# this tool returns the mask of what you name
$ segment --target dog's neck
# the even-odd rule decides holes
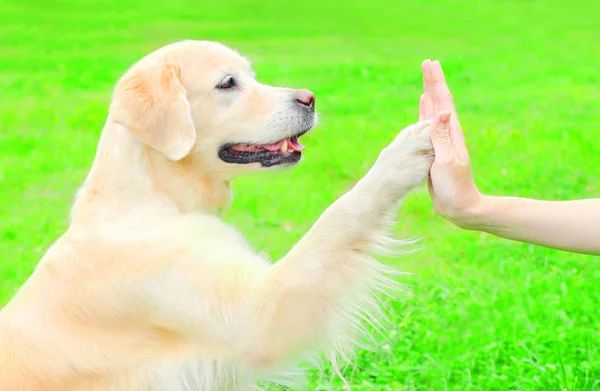
[[[150,210],[154,213],[185,214],[194,213],[216,214],[222,212],[231,202],[231,194],[229,182],[210,175],[202,169],[201,164],[190,157],[177,162],[172,162],[139,140],[125,128],[109,121],[104,127],[94,162],[86,181],[78,193],[71,215],[72,221],[95,219],[104,216],[113,216],[138,210]]]

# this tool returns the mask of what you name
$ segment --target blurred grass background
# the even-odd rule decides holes
[[[313,3],[272,1],[208,1],[4,0],[0,2],[0,304],[5,303],[27,277],[50,244],[66,229],[71,199],[90,167],[107,110],[112,86],[125,69],[148,52],[173,41],[190,38],[218,40],[236,48],[252,60],[262,82],[310,89],[315,92],[322,125],[303,141],[308,147],[302,165],[284,172],[242,178],[234,183],[235,201],[225,217],[245,233],[258,250],[279,258],[310,226],[321,212],[366,171],[379,152],[403,126],[415,121],[421,85],[419,63],[426,58],[441,59],[455,97],[471,152],[477,184],[486,193],[554,199],[600,197],[600,8],[596,1],[465,1],[321,0]],[[458,230],[435,215],[425,189],[413,192],[400,213],[399,236],[425,236],[423,252],[392,261],[400,269],[416,273],[404,281],[414,286],[414,299],[392,304],[397,328],[383,339],[377,352],[360,352],[356,367],[345,372],[355,390],[600,390],[600,264],[595,257],[569,254]],[[342,390],[342,383],[314,376],[311,390]]]

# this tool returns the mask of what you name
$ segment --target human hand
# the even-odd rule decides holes
[[[452,96],[446,83],[442,69],[438,61],[425,60],[422,65],[424,84],[424,92],[420,101],[420,120],[430,119],[442,112],[450,111],[451,115],[448,127],[438,127],[432,130],[430,135],[435,156],[430,173],[429,190],[436,211],[442,216],[460,227],[475,230],[481,230],[505,238],[579,253],[600,255],[600,224],[600,198],[571,201],[545,201],[515,197],[495,197],[480,194],[473,180],[469,155]]]
[[[447,111],[451,113],[448,127],[437,127],[432,130],[431,137],[435,155],[429,178],[429,190],[436,212],[459,227],[473,229],[477,229],[477,217],[480,212],[481,204],[484,198],[477,188],[473,180],[469,155],[451,93],[446,83],[443,71],[439,61],[425,60],[422,65],[424,92],[420,100],[419,110],[420,120],[432,119],[441,112]]]

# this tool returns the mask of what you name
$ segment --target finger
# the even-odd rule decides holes
[[[430,134],[435,156],[435,161],[447,163],[455,160],[457,156],[454,146],[450,137],[449,128],[449,124],[451,113],[449,112],[444,112],[437,115],[431,129],[431,134]]]
[[[423,78],[423,86],[425,90],[426,86],[430,83],[430,77],[429,68],[431,64],[431,60],[427,59],[422,62],[421,67]]]
[[[456,151],[457,157],[464,162],[469,162],[469,155],[461,125],[460,124],[452,95],[446,82],[444,73],[441,64],[436,59],[430,66],[430,76],[429,74],[430,86],[429,93],[432,97],[433,103],[439,110],[447,110],[452,112],[452,117],[450,121],[449,128],[450,138]]]
[[[422,62],[421,67],[423,79],[424,94],[421,96],[420,105],[420,114],[422,115],[422,119],[432,119],[436,113],[434,109],[430,94],[427,92],[426,88],[430,83],[430,67],[432,63],[430,59],[427,59]]]
[[[439,113],[439,110],[436,106],[436,102],[433,98],[432,93],[434,93],[434,82],[432,76],[432,66],[433,64],[431,60],[425,60],[422,64],[423,83],[424,93],[427,96],[431,99],[431,106],[435,116]]]
[[[430,95],[432,99],[434,107],[440,111],[449,111],[456,114],[456,111],[452,95],[446,82],[444,73],[440,63],[438,60],[432,62],[428,69],[429,70],[428,81],[429,79],[428,87],[426,90]]]
[[[449,129],[450,138],[456,152],[457,156],[461,162],[466,163],[470,161],[470,158],[463,131],[458,120],[455,116],[455,112],[451,115],[455,118],[450,119],[448,127]]]
[[[428,120],[434,118],[434,114],[433,107],[431,99],[428,94],[422,94],[420,98],[419,107],[419,119],[420,121],[424,120]]]

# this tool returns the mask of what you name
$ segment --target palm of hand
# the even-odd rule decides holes
[[[432,140],[436,155],[431,170],[429,182],[429,190],[436,212],[459,226],[468,228],[474,223],[473,219],[480,204],[481,195],[474,183],[468,152],[452,96],[446,83],[442,69],[439,62],[426,60],[422,66],[424,85],[424,93],[420,98],[419,112],[421,120],[430,119],[442,112],[446,111],[451,113],[448,130],[432,133]]]

